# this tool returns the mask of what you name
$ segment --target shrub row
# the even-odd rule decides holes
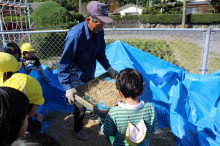
[[[170,24],[181,24],[182,22],[182,15],[180,14],[169,14],[165,15],[159,14],[161,15],[140,15],[139,19],[141,23],[146,24],[146,23],[150,23],[155,24],[153,23]],[[218,13],[216,14],[188,14],[186,17],[186,23],[197,24],[207,24],[220,23],[220,14]]]
[[[114,20],[139,20],[139,16],[137,15],[127,15],[120,17],[122,16],[116,15],[111,15],[113,16],[109,16]]]
[[[24,29],[29,28],[29,23],[28,16],[22,16],[20,21],[20,17],[18,16],[11,16],[13,17],[9,16],[5,16],[7,17],[3,17],[2,21],[3,19],[5,22],[12,23],[13,21],[14,25],[15,28],[15,25],[17,22],[20,27],[20,23],[22,20],[22,28]],[[34,22],[33,21],[33,17],[31,15],[30,17],[30,23]],[[25,22],[26,19],[26,24]]]
[[[179,66],[179,63],[175,58],[173,51],[172,46],[169,44],[164,40],[146,40],[136,39],[132,40],[128,39],[122,39],[120,40],[135,47],[157,57],[167,61],[176,65]],[[108,45],[117,40],[115,39],[106,39],[106,45]]]

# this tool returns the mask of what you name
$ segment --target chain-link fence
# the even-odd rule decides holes
[[[220,69],[220,29],[211,30],[210,39],[209,37],[207,46],[207,30],[203,29],[138,29],[130,29],[105,29],[105,39],[107,45],[117,40],[120,40],[146,52],[172,63],[177,65],[185,69],[191,73],[201,73],[202,70],[208,71],[208,74],[212,73]],[[52,30],[50,31],[37,31],[15,32],[0,32],[1,37],[7,38],[7,42],[11,40],[14,40],[20,45],[30,40],[32,44],[36,50],[36,54],[40,59],[43,64],[48,65],[49,68],[53,69],[57,68],[58,64],[64,48],[65,44],[65,38],[68,30]],[[207,48],[209,52],[207,56],[207,66],[203,67],[204,61],[204,53]],[[2,46],[5,42],[1,42]]]

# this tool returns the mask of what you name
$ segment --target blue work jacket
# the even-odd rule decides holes
[[[104,37],[104,31],[102,30],[94,35],[92,37],[86,21],[85,21],[81,23],[80,23],[72,28],[68,33],[66,38],[65,47],[59,64],[58,71],[58,78],[60,82],[64,88],[66,90],[77,87],[88,81],[95,78],[94,77],[94,76],[96,68],[96,58],[102,66],[107,70],[110,65],[108,60],[105,54],[105,46],[106,48]]]

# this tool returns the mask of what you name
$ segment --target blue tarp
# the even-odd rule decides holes
[[[210,75],[205,75],[191,74],[177,66],[147,53],[125,43],[120,41],[116,41],[106,47],[106,55],[114,69],[119,71],[127,67],[136,69],[143,75],[146,85],[145,90],[141,97],[141,100],[153,102],[154,106],[155,106],[158,118],[158,123],[160,128],[166,127],[170,127],[174,135],[176,136],[178,145],[208,145],[215,146],[220,145],[220,122],[216,119],[220,119],[220,70]],[[36,71],[31,72],[31,75],[39,80],[43,89],[45,100],[45,104],[39,108],[39,112],[43,113],[44,117],[49,111],[72,111],[74,106],[68,105],[67,101],[64,97],[65,92],[57,78],[57,70],[49,71],[46,66],[43,66],[50,81],[50,83],[44,83]],[[97,76],[105,72],[102,66],[98,62],[95,75]],[[50,121],[43,125],[44,129],[50,125]]]

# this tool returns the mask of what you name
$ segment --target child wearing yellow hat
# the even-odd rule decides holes
[[[42,77],[44,82],[49,82],[49,80],[47,78],[45,73],[39,60],[34,54],[35,49],[33,47],[30,43],[25,43],[21,46],[22,56],[23,57],[22,61],[26,67],[28,69],[27,74],[29,74],[31,70],[35,70],[39,71]],[[37,68],[36,70],[34,67],[35,65]]]
[[[6,78],[10,78],[10,77],[13,73],[18,71],[21,67],[22,66],[22,62],[18,62],[15,57],[7,53],[1,52],[0,53],[0,85],[2,85],[6,79]]]
[[[14,88],[24,93],[28,97],[30,104],[30,110],[28,114],[28,121],[29,123],[28,128],[28,132],[32,134],[32,133],[36,133],[41,131],[41,123],[43,119],[43,118],[42,114],[38,113],[36,113],[39,105],[41,105],[44,103],[43,92],[40,83],[34,78],[28,75],[20,73],[15,73],[8,79],[4,82],[3,86],[10,87]]]

